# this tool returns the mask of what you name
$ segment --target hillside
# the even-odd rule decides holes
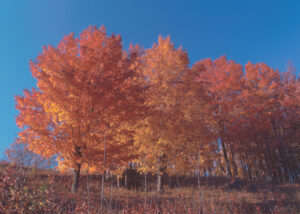
[[[201,182],[200,189],[197,183],[197,179],[190,177],[179,177],[175,176],[165,178],[165,185],[164,192],[158,195],[155,188],[155,178],[151,176],[147,176],[147,192],[145,195],[144,186],[144,177],[131,171],[128,171],[128,178],[127,189],[124,185],[124,175],[120,182],[120,187],[117,187],[117,183],[115,178],[111,176],[106,176],[105,187],[105,198],[103,206],[103,213],[246,213],[300,213],[300,184],[283,184],[279,185],[265,184],[260,184],[243,180],[239,180],[231,181],[223,177],[201,177]],[[71,185],[72,175],[59,173],[53,170],[48,170],[32,168],[26,168],[4,163],[1,164],[0,189],[0,213],[100,213],[101,209],[101,175],[82,175],[79,186],[78,194],[71,194],[69,191]]]

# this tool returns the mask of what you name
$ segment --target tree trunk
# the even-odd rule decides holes
[[[117,188],[121,187],[120,186],[120,179],[118,175],[117,177]]]
[[[159,193],[163,193],[164,191],[163,189],[164,185],[164,181],[165,167],[161,167],[160,166],[159,171],[157,175],[157,192]]]
[[[225,171],[223,165],[221,161],[220,155],[218,155],[218,163],[219,161],[220,173],[222,177],[223,175],[223,171],[225,174]]]
[[[145,176],[144,179],[144,195],[145,193],[144,198],[144,208],[146,208],[147,202],[147,172],[145,172],[144,175]]]
[[[124,180],[124,185],[127,190],[128,187],[128,183],[127,174],[127,170],[125,171]]]
[[[101,214],[103,214],[103,210],[104,194],[104,186],[105,178],[106,158],[106,144],[105,133],[104,136],[104,149],[103,153],[104,151],[103,160],[103,171],[102,176],[101,191]]]
[[[196,167],[197,176],[198,188],[199,194],[198,192],[199,198],[199,211],[198,213],[200,214],[201,212],[201,206],[202,208],[202,213],[204,214],[205,212],[204,213],[203,197],[201,186],[200,173],[200,166],[199,162],[200,156],[200,149],[199,149],[197,158]]]
[[[289,173],[288,169],[289,161],[287,157],[286,159],[286,153],[282,151],[284,151],[284,149],[282,148],[280,149],[279,150],[279,151],[281,159],[281,163],[284,171],[285,181],[288,182],[289,182]]]
[[[163,192],[163,179],[161,174],[159,172],[157,175],[157,192],[159,193]]]
[[[74,172],[73,182],[72,185],[71,192],[75,194],[76,192],[77,194],[79,181],[80,174],[81,164],[76,163],[75,165]]]
[[[242,165],[243,174],[243,178],[247,178],[247,173],[244,161],[244,159],[243,157],[240,161],[241,167]]]
[[[248,175],[249,180],[252,180],[252,174],[250,165],[247,163]]]
[[[227,170],[227,176],[232,177],[232,175],[229,161],[225,145],[223,141],[223,139],[221,139],[221,144],[223,152],[224,159],[226,164]]]
[[[235,156],[233,150],[232,144],[230,144],[230,148],[232,161],[234,176],[235,178],[238,177],[238,172],[237,167],[235,161]]]

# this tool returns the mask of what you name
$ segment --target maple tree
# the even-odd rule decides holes
[[[243,73],[242,66],[238,64],[233,61],[228,61],[224,56],[214,61],[207,59],[200,61],[194,64],[193,69],[198,70],[199,74],[196,81],[203,82],[205,86],[206,93],[209,98],[210,108],[214,122],[214,129],[217,133],[218,137],[218,141],[222,150],[223,157],[225,162],[227,171],[227,175],[232,176],[231,166],[228,155],[228,148],[232,148],[231,131],[229,133],[230,127],[233,123],[236,113],[238,110],[238,103],[237,101],[239,94],[243,88],[243,80],[242,82]],[[236,175],[237,171],[235,165],[235,174]]]
[[[146,50],[142,60],[143,64],[141,69],[145,77],[145,87],[148,89],[144,92],[145,96],[145,104],[147,108],[147,112],[145,118],[136,124],[135,145],[137,148],[138,152],[145,161],[140,161],[140,164],[143,164],[142,169],[157,174],[158,178],[158,191],[162,191],[163,181],[163,175],[168,165],[167,161],[172,144],[170,141],[170,131],[171,127],[176,121],[177,116],[176,99],[176,86],[180,76],[188,67],[188,58],[186,52],[180,49],[175,49],[169,38],[164,39],[159,36],[158,44],[154,44],[152,48]]]
[[[135,61],[138,54],[133,49],[127,54],[122,48],[120,36],[107,36],[104,28],[90,27],[81,33],[79,38],[75,39],[72,33],[67,36],[55,47],[50,46],[44,47],[43,51],[36,60],[31,62],[31,69],[33,76],[37,81],[37,89],[32,89],[32,92],[24,91],[24,96],[16,96],[16,107],[20,112],[17,118],[17,125],[23,129],[18,135],[29,143],[29,148],[36,153],[46,156],[58,155],[60,169],[74,168],[74,177],[72,192],[76,192],[81,166],[85,163],[98,165],[104,162],[102,170],[112,163],[117,164],[129,158],[130,153],[126,152],[132,142],[125,131],[122,131],[122,120],[128,123],[139,114],[139,104],[142,100],[139,96],[141,88],[137,81],[137,73],[133,70]],[[116,136],[121,133],[123,137],[123,141],[117,141]],[[118,155],[122,149],[124,155]]]
[[[263,175],[264,179],[269,179],[275,182],[282,182],[284,177],[289,181],[289,176],[287,163],[287,159],[292,160],[294,155],[290,153],[292,144],[297,143],[295,130],[292,126],[296,125],[291,118],[299,118],[299,104],[297,104],[296,91],[295,85],[296,81],[292,74],[284,73],[280,74],[278,70],[275,70],[263,63],[254,64],[248,63],[245,67],[245,77],[246,85],[240,99],[244,103],[242,111],[243,122],[243,130],[240,130],[244,139],[240,138],[243,143],[240,148],[244,174],[251,179],[254,176],[261,180],[259,175]],[[288,108],[287,103],[292,104]],[[245,172],[247,167],[247,173]]]
[[[145,84],[147,89],[145,92],[145,104],[147,107],[147,112],[145,118],[136,124],[135,141],[135,145],[141,158],[139,162],[141,166],[140,170],[157,174],[157,188],[158,192],[163,191],[163,178],[165,173],[172,174],[188,172],[193,159],[199,159],[199,152],[201,151],[203,155],[202,160],[206,160],[210,156],[211,161],[215,144],[209,140],[212,135],[207,122],[205,103],[205,99],[202,95],[203,89],[201,84],[197,83],[196,78],[197,73],[189,69],[189,62],[187,53],[180,48],[175,49],[174,44],[170,41],[170,37],[165,38],[159,37],[158,44],[154,44],[153,47],[145,51],[143,58],[142,70],[145,77]]]
[[[291,118],[299,118],[299,109],[296,92],[296,77],[291,73],[280,73],[263,63],[254,64],[248,63],[245,67],[245,73],[242,66],[232,61],[228,61],[224,56],[214,61],[207,59],[198,62],[192,67],[199,72],[198,81],[203,82],[211,109],[214,130],[216,131],[221,150],[218,152],[224,158],[214,161],[220,166],[221,172],[224,171],[224,163],[228,176],[238,177],[243,176],[250,179],[270,179],[276,182],[282,180],[283,177],[294,180],[297,176],[294,170],[287,166],[287,160],[292,160],[297,156],[290,151],[295,151],[296,146],[299,142],[295,139],[297,127],[295,120],[291,121]],[[294,175],[290,178],[291,174],[288,171],[293,171]]]

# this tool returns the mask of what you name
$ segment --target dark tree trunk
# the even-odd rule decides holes
[[[146,207],[147,203],[147,172],[145,172],[144,177],[144,195],[145,193],[144,198],[144,207]]]
[[[224,159],[226,164],[227,172],[227,176],[232,177],[231,169],[227,153],[225,145],[223,141],[223,139],[221,139],[221,144],[223,152]]]
[[[250,180],[252,180],[252,175],[251,168],[249,164],[247,164],[248,174],[249,181]]]
[[[279,151],[281,158],[281,160],[283,167],[285,179],[286,182],[289,182],[289,169],[288,171],[289,162],[288,158],[287,158],[283,148],[282,147]]]
[[[225,170],[221,161],[221,157],[219,156],[218,158],[220,170],[221,176],[223,176],[223,171],[225,174]]]
[[[74,170],[74,174],[72,186],[71,191],[73,193],[77,193],[78,189],[79,180],[80,174],[81,164],[78,164],[78,162],[75,166]]]
[[[124,185],[127,190],[128,187],[127,174],[127,172],[126,170],[124,177]]]
[[[235,157],[232,144],[230,144],[230,148],[232,161],[234,176],[234,177],[238,177],[238,172],[237,167],[235,161]]]
[[[243,172],[243,178],[246,178],[247,176],[247,174],[245,164],[243,159],[240,160]]]

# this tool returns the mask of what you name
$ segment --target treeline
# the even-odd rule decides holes
[[[233,177],[268,182],[299,182],[300,164],[300,82],[295,75],[295,70],[291,65],[286,72],[280,72],[262,63],[241,65],[224,57],[215,60],[203,59],[190,66],[187,52],[180,48],[176,49],[169,38],[159,38],[158,43],[145,50],[132,44],[127,51],[122,48],[121,36],[107,36],[104,28],[90,27],[82,32],[78,38],[74,38],[73,34],[66,36],[56,47],[46,46],[36,59],[30,63],[32,75],[37,81],[36,87],[25,91],[23,96],[16,96],[16,107],[19,111],[16,124],[21,128],[17,142],[26,143],[31,151],[46,157],[56,156],[59,164],[58,168],[63,171],[73,169],[74,173],[72,192],[77,192],[80,172],[104,172],[108,170],[119,178],[130,163],[134,163],[137,170],[146,175],[150,173],[157,176],[158,191],[162,191],[164,174],[175,175],[197,175],[199,179],[201,174]]]

